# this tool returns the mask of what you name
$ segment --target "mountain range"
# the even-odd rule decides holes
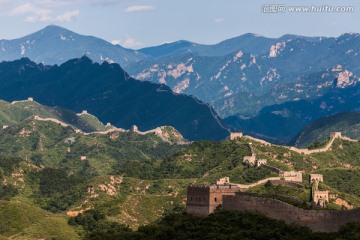
[[[87,57],[72,59],[59,66],[46,66],[32,62],[27,57],[11,62],[0,62],[0,98],[7,101],[22,100],[32,96],[37,102],[50,106],[58,106],[78,112],[85,110],[99,117],[100,121],[111,124],[117,127],[128,129],[136,124],[142,132],[162,126],[174,126],[187,140],[206,139],[219,140],[228,137],[228,131],[223,125],[222,121],[211,107],[193,97],[174,93],[167,86],[148,82],[137,81],[129,76],[118,64],[105,62],[101,64],[94,63]]]
[[[79,57],[85,54],[95,62],[117,62],[135,79],[168,85],[175,92],[194,96],[200,100],[211,105],[222,118],[237,131],[242,131],[279,143],[285,143],[293,138],[308,124],[321,117],[325,117],[344,111],[358,111],[359,94],[357,94],[360,80],[360,34],[347,33],[337,37],[307,37],[295,35],[287,35],[277,38],[270,38],[250,33],[211,45],[199,44],[184,40],[136,50],[126,49],[94,37],[80,35],[57,26],[48,26],[40,31],[16,40],[1,40],[0,60],[11,60],[26,56],[38,63],[51,64],[63,64],[67,59]],[[352,92],[352,96],[346,96],[346,102],[337,108],[333,106],[336,97],[345,92]],[[311,104],[311,110],[304,108]],[[337,101],[342,102],[342,95]],[[294,123],[292,127],[286,123]]]
[[[131,62],[135,62],[146,58],[146,56],[140,52],[133,50],[124,48],[119,45],[114,45],[104,40],[91,36],[84,36],[68,30],[64,28],[52,25],[47,26],[47,27],[27,36],[12,40],[0,40],[0,61],[5,61],[16,60],[26,56],[35,62],[50,65],[57,64],[61,64],[71,59],[80,57],[86,55],[95,61],[100,62],[106,61],[111,62],[116,62],[124,66],[125,66]]]

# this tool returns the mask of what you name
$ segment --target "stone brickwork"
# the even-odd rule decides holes
[[[360,222],[360,208],[349,210],[307,210],[301,209],[275,199],[265,198],[260,198],[247,195],[243,193],[238,193],[233,196],[224,196],[222,205],[224,209],[229,210],[249,211],[254,212],[259,212],[270,218],[282,220],[289,224],[291,223],[295,223],[300,225],[309,227],[311,230],[319,232],[333,232],[338,231],[341,226],[349,222]]]
[[[200,186],[192,185],[187,187],[187,193],[186,212],[191,214],[201,216],[205,216],[209,214],[210,213],[209,208],[210,187],[208,186]]]
[[[223,196],[231,195],[235,195],[236,192],[239,192],[239,188],[235,185],[227,184],[229,185],[219,185],[207,186],[191,185],[187,187],[187,193],[186,212],[195,215],[201,216],[205,216],[211,213],[213,213],[216,208],[223,203]]]

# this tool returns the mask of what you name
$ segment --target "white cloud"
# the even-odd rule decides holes
[[[26,14],[31,13],[35,13],[43,10],[39,8],[38,8],[33,5],[29,3],[27,3],[18,6],[12,9],[9,14],[11,16],[17,16]]]
[[[111,41],[112,44],[117,45],[117,44],[127,48],[137,48],[142,46],[143,44],[143,43],[135,39],[130,37],[128,37],[124,38],[118,39]]]
[[[150,11],[155,10],[155,7],[154,6],[142,5],[138,5],[136,6],[131,6],[126,8],[125,11],[126,12],[130,13],[133,12],[146,11]]]
[[[222,18],[216,18],[212,21],[214,21],[214,23],[219,24],[224,22],[224,19]]]
[[[77,10],[73,10],[75,11],[68,11],[62,14],[52,16],[48,14],[39,14],[35,15],[27,16],[25,20],[28,22],[68,22],[73,20],[79,15],[79,11]]]
[[[56,16],[56,21],[63,22],[67,22],[71,21],[76,18],[80,14],[79,10],[75,10],[73,11],[68,11],[62,14]]]
[[[53,10],[46,8],[39,7],[29,3],[27,3],[15,7],[9,12],[9,16],[20,16],[25,15],[25,21],[30,22],[66,22],[70,21],[74,19],[80,14],[79,10],[67,11],[63,13],[57,14],[54,13]]]

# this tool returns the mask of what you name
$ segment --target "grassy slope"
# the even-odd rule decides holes
[[[41,209],[18,201],[9,201],[11,202],[0,201],[0,235],[14,239],[29,239],[29,240],[42,238],[50,236],[54,239],[62,239],[66,240],[75,239],[79,239],[79,238],[73,229],[67,225],[66,220],[62,217],[57,216]]]
[[[107,129],[107,128],[96,116],[89,114],[82,114],[78,116],[89,124],[94,127],[99,131],[103,131]]]
[[[111,187],[111,177],[118,178],[122,176],[108,175],[113,172],[113,166],[126,159],[135,161],[143,161],[168,155],[185,148],[185,146],[169,145],[153,134],[141,135],[134,133],[117,133],[115,138],[110,139],[109,135],[86,135],[77,134],[72,130],[51,122],[25,121],[5,130],[0,130],[0,155],[18,155],[25,160],[15,167],[11,173],[4,177],[8,184],[16,185],[20,192],[19,197],[28,204],[35,207],[42,206],[47,202],[43,200],[39,201],[33,199],[34,195],[38,194],[40,177],[35,173],[45,168],[51,168],[62,169],[71,174],[79,175],[84,173],[88,180],[83,184],[79,184],[85,188],[93,186],[99,197],[93,200],[85,191],[81,201],[77,201],[65,211],[78,210],[93,207],[103,209],[115,220],[119,222],[126,222],[133,226],[138,226],[155,220],[166,210],[177,204],[183,204],[184,191],[190,180],[148,181],[126,178],[123,183],[114,186],[117,191],[115,197],[100,189],[100,185]],[[137,202],[133,212],[127,212],[129,203]],[[63,140],[70,137],[75,137],[75,143],[67,144]],[[88,156],[86,161],[79,161],[82,155]],[[24,172],[18,177],[11,176],[20,172]],[[67,147],[71,147],[71,153],[67,152]],[[128,219],[136,219],[133,223]],[[87,171],[83,171],[87,165]],[[24,184],[20,179],[24,179]],[[86,199],[90,202],[85,203]],[[152,204],[156,202],[160,204]]]
[[[76,115],[77,114],[69,110],[57,107],[53,107],[53,108],[45,106],[33,101],[23,101],[17,102],[13,104],[0,100],[0,125],[9,125],[11,126],[24,120],[30,117],[37,115],[43,118],[54,118],[59,120],[70,125],[80,129],[86,132],[101,130],[106,130],[105,126],[95,117],[91,115],[86,115],[85,117]]]

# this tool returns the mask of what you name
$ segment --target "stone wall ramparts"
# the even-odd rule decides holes
[[[247,189],[260,185],[264,184],[268,181],[279,180],[281,180],[281,177],[271,177],[269,178],[268,178],[260,180],[257,182],[250,184],[237,184],[237,186],[241,189]]]
[[[290,223],[295,223],[300,225],[309,227],[312,230],[318,232],[333,232],[338,231],[341,226],[349,222],[360,222],[360,208],[349,210],[307,210],[295,207],[291,205],[275,199],[267,198],[261,198],[247,195],[243,193],[238,193],[234,196],[224,196],[222,205],[225,210],[234,210],[256,212],[261,213],[270,218],[282,220],[289,224]]]

